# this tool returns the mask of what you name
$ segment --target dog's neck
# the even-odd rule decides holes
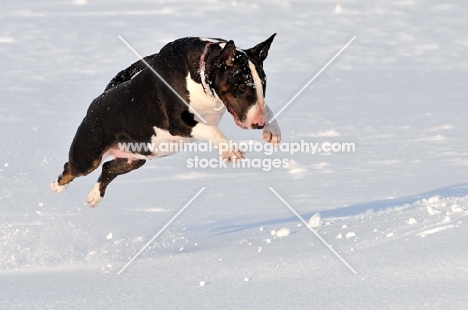
[[[214,107],[216,111],[220,111],[224,108],[224,104],[223,103],[216,93],[214,89],[212,89],[207,81],[205,69],[206,69],[206,60],[205,62],[210,46],[214,43],[210,42],[207,42],[204,49],[199,61],[200,73],[201,84],[202,84],[204,91],[207,95],[213,98],[216,103],[215,107]]]

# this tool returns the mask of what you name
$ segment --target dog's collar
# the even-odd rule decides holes
[[[205,62],[207,54],[209,50],[209,47],[214,43],[210,42],[207,42],[204,49],[199,61],[200,73],[201,84],[202,84],[204,91],[207,95],[213,98],[216,103],[215,108],[216,111],[221,111],[224,107],[224,105],[214,90],[210,86],[206,79],[206,75],[205,71],[206,67],[206,62]]]

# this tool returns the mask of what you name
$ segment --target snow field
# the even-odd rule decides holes
[[[468,188],[465,171],[468,165],[466,50],[468,46],[466,31],[468,8],[462,0],[443,3],[434,0],[361,2],[357,1],[210,1],[194,2],[102,1],[7,1],[0,3],[0,91],[0,309],[58,308],[63,309],[188,309],[286,309],[417,309],[465,309],[468,301],[463,289],[468,281],[467,232]],[[200,154],[179,154],[150,162],[138,171],[118,178],[110,187],[100,206],[92,210],[83,204],[99,173],[74,181],[67,191],[58,195],[47,189],[64,164],[71,140],[91,100],[100,94],[114,74],[137,59],[116,36],[121,35],[142,55],[153,54],[169,41],[186,36],[208,36],[232,39],[243,48],[251,46],[278,32],[264,66],[268,77],[267,102],[276,113],[353,35],[358,37],[278,118],[285,142],[305,140],[315,143],[355,142],[355,153],[298,153],[288,157],[291,166],[267,172],[253,169],[186,169],[186,160]],[[116,273],[204,185],[207,189],[120,276]],[[359,273],[355,277],[267,188],[272,187]],[[262,140],[258,131],[240,131],[226,114],[220,126],[225,135],[237,141]],[[246,154],[252,158],[267,158],[266,154]]]

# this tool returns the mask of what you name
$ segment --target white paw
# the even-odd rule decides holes
[[[244,155],[245,154],[243,151],[239,150],[234,147],[231,147],[230,149],[221,153],[222,158],[226,160],[229,163],[238,161],[245,158]]]
[[[101,201],[103,197],[101,197],[99,187],[100,183],[96,183],[96,184],[88,195],[86,201],[89,206],[93,208],[97,206]]]
[[[263,132],[263,139],[267,142],[275,144],[278,144],[281,140],[281,132],[279,127],[276,122],[276,121],[271,122],[273,123],[268,123],[264,125]]]
[[[57,181],[50,183],[50,189],[55,192],[58,193],[62,192],[66,190],[69,184],[63,185],[64,186],[59,185]]]

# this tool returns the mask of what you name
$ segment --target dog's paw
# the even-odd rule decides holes
[[[238,161],[244,159],[245,152],[242,151],[236,148],[232,147],[231,149],[226,151],[222,152],[221,157],[222,155],[222,159],[226,160],[229,163]]]
[[[93,188],[89,194],[88,194],[86,202],[90,207],[95,208],[101,202],[103,198],[101,195],[99,187],[100,184],[98,182]]]
[[[63,185],[59,185],[57,181],[53,182],[49,186],[51,190],[57,193],[58,193],[62,192],[66,190],[69,184]]]
[[[267,142],[274,144],[276,144],[280,143],[281,139],[281,132],[279,127],[275,124],[273,124],[267,123],[263,129],[263,139]]]

